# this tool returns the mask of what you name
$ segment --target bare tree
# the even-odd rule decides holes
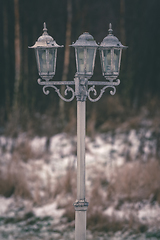
[[[3,8],[3,36],[4,52],[4,67],[5,65],[4,71],[4,75],[5,91],[5,108],[6,116],[8,116],[10,111],[10,99],[9,82],[9,43],[8,39],[9,39],[8,33],[9,29],[8,28],[8,19],[7,4],[4,3]]]
[[[70,53],[70,49],[69,45],[71,44],[71,36],[72,20],[72,0],[67,0],[67,17],[66,34],[65,48],[64,59],[64,64],[62,77],[62,81],[66,81],[67,79],[69,68]],[[60,116],[63,121],[64,119],[64,101],[60,99],[59,108],[60,106]],[[61,89],[62,93],[64,90],[64,86],[62,86]]]
[[[125,0],[120,0],[120,27],[121,41],[124,45],[126,44],[126,40],[125,25]]]
[[[18,98],[20,82],[21,74],[21,54],[20,37],[20,24],[19,7],[19,0],[14,0],[14,7],[15,25],[15,38],[14,42],[15,52],[15,80],[14,91],[14,95],[13,104],[14,110],[17,110],[18,106]]]

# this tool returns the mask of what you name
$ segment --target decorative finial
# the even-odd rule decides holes
[[[113,32],[112,28],[112,24],[110,22],[109,26],[109,30],[108,31],[111,36]]]
[[[48,35],[46,25],[46,23],[44,22],[43,35]]]

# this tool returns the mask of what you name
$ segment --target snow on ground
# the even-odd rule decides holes
[[[35,215],[35,216],[39,217],[50,216],[56,218],[57,223],[59,222],[61,217],[62,217],[64,213],[64,209],[57,209],[57,204],[55,201],[54,203],[43,205],[45,206],[39,207],[35,207],[34,206],[33,211]]]
[[[142,206],[142,208],[138,211],[138,215],[139,219],[143,222],[146,222],[150,224],[150,223],[154,221],[158,223],[159,222],[160,224],[160,207],[157,203],[152,206],[150,204],[146,204]]]
[[[12,201],[12,199],[11,198],[7,199],[4,197],[0,197],[0,216],[4,216],[6,211],[7,211],[8,208]]]
[[[41,193],[43,196],[43,190],[49,180],[51,185],[54,185],[58,176],[63,176],[66,172],[67,167],[76,167],[76,137],[70,136],[64,133],[60,133],[48,139],[45,137],[36,137],[32,139],[27,138],[26,134],[19,135],[17,139],[8,138],[4,136],[0,136],[0,159],[1,171],[4,173],[7,166],[13,157],[14,149],[22,143],[27,142],[34,154],[25,162],[21,163],[25,171],[25,175],[30,181],[30,188],[34,188],[37,183],[34,178],[36,176],[41,187]],[[52,239],[74,239],[74,223],[68,224],[63,216],[65,209],[57,209],[58,203],[56,202],[48,203],[41,206],[35,206],[27,201],[21,200],[15,201],[13,197],[7,198],[0,196],[0,240],[7,239],[12,240],[19,239],[43,239],[47,240]],[[109,177],[115,166],[122,166],[128,160],[136,161],[143,153],[143,162],[151,158],[155,158],[157,141],[152,131],[143,129],[137,130],[132,129],[126,133],[122,132],[109,132],[105,134],[98,135],[93,139],[86,137],[86,185],[89,189],[91,184],[90,176],[94,174],[92,169],[105,169]],[[140,221],[150,224],[154,221],[160,222],[160,208],[158,204],[152,206],[148,202],[144,203],[136,203],[140,206],[135,210],[136,214]],[[112,240],[135,239],[130,233],[126,233],[118,232],[113,235],[87,232],[87,239],[101,240],[106,239]],[[130,207],[124,205],[120,210],[116,210],[111,206],[105,210],[104,214],[110,216],[116,215],[119,218],[123,218],[130,214]],[[148,238],[146,234],[141,234],[140,236],[136,235],[136,239],[142,240]],[[25,220],[25,213],[32,212],[30,220]],[[149,239],[158,239],[152,234]]]

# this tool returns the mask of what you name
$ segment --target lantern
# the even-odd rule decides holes
[[[86,32],[79,36],[79,37],[77,41],[70,46],[73,46],[75,49],[76,63],[77,71],[77,75],[79,76],[83,76],[89,79],[93,74],[94,67],[95,61],[96,51],[98,46],[93,37],[87,32]]]
[[[57,49],[58,48],[64,46],[59,46],[56,42],[52,37],[48,35],[46,25],[44,22],[44,27],[42,36],[40,36],[35,44],[31,47],[29,48],[34,48],[35,50],[36,59],[37,63],[38,71],[41,78],[45,80],[50,80],[55,75],[56,67]]]
[[[102,73],[105,78],[109,80],[113,80],[117,78],[119,74],[121,59],[122,49],[127,47],[124,47],[118,39],[118,38],[113,35],[112,32],[113,32],[111,22],[109,25],[109,32],[108,36],[105,37],[100,45],[99,49],[100,51],[100,57],[101,61]]]

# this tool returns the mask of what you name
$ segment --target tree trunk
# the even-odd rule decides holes
[[[19,0],[14,0],[14,7],[15,25],[15,39],[14,43],[15,51],[15,78],[14,93],[13,106],[14,110],[17,110],[18,108],[18,104],[19,88],[20,84],[21,70],[21,54],[20,37],[20,27],[19,10]]]
[[[64,57],[64,64],[62,77],[62,81],[66,81],[67,79],[68,74],[69,70],[70,54],[70,49],[69,45],[71,44],[71,38],[72,16],[72,0],[68,0],[67,3],[67,17],[66,34],[65,50]],[[65,104],[63,100],[61,98],[59,103],[60,117],[62,121],[63,121],[65,117],[64,112],[64,106]],[[65,87],[64,86],[61,86],[61,90],[63,94]]]
[[[10,109],[10,99],[9,76],[10,69],[8,68],[10,67],[9,64],[9,45],[8,38],[9,40],[8,31],[8,17],[7,6],[4,2],[3,9],[3,32],[4,56],[4,67],[5,65],[4,71],[4,75],[5,93],[5,115],[7,119],[9,117]]]
[[[28,107],[28,49],[25,47],[28,46],[28,37],[26,34],[24,37],[23,52],[23,76],[25,80],[23,84],[23,91],[25,103],[25,107],[27,111],[29,110]]]
[[[120,35],[122,44],[124,45],[126,44],[126,40],[125,25],[125,0],[120,0]]]

